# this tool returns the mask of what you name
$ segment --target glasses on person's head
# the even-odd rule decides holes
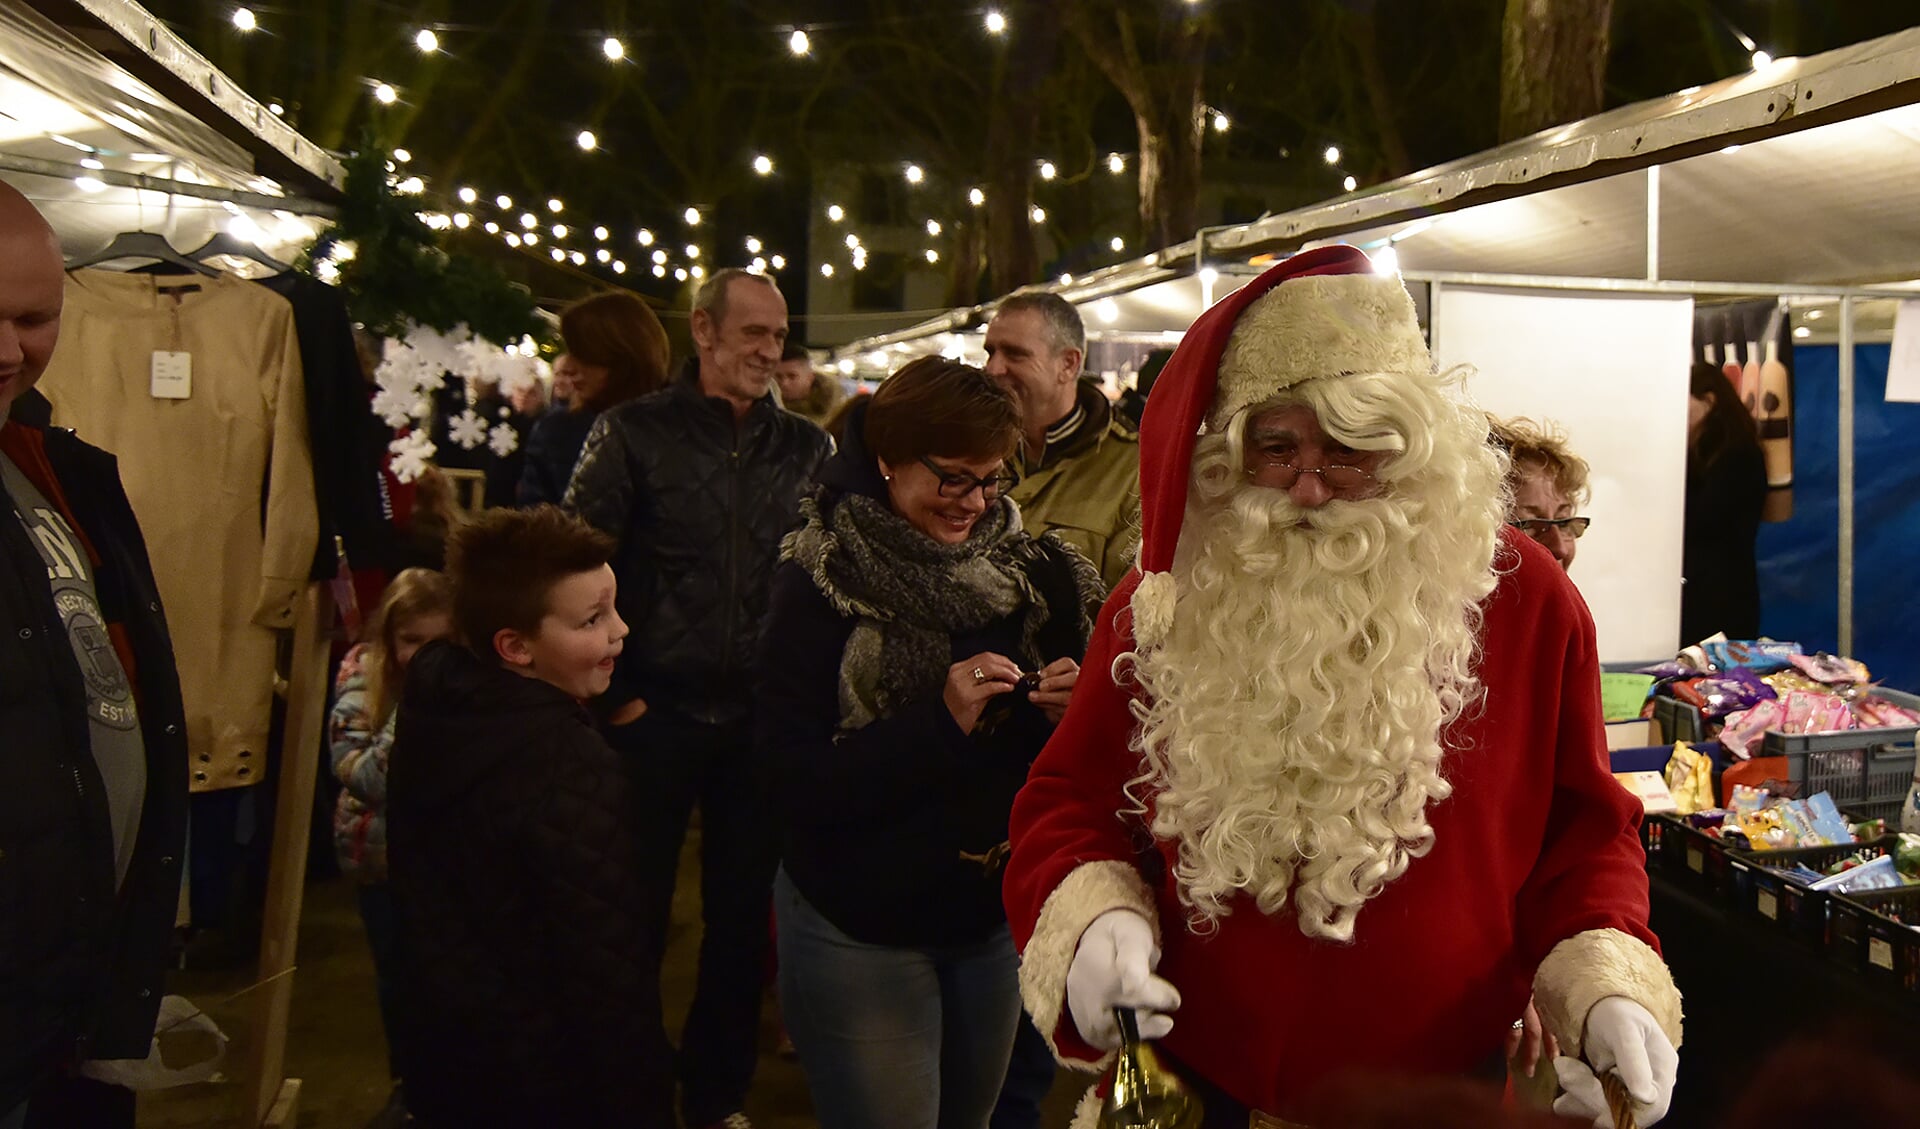
[[[1590,526],[1592,520],[1584,515],[1557,519],[1525,519],[1513,520],[1507,523],[1537,541],[1544,540],[1557,531],[1563,530],[1574,539],[1580,539]]]
[[[986,478],[978,478],[968,473],[947,470],[923,455],[919,460],[939,481],[938,491],[941,497],[953,500],[964,498],[978,488],[984,499],[990,501],[1011,490],[1018,480],[1011,475],[1004,473],[993,475]]]
[[[1374,475],[1362,467],[1336,464],[1315,468],[1303,468],[1294,466],[1290,456],[1285,458],[1262,457],[1255,468],[1248,471],[1249,477],[1264,472],[1268,477],[1267,484],[1277,489],[1290,490],[1302,474],[1317,474],[1328,489],[1334,492],[1348,492],[1368,487],[1376,482]]]

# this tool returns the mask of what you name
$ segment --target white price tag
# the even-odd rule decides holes
[[[188,399],[191,395],[192,363],[191,354],[186,352],[155,351],[152,355],[151,366],[150,391],[152,397],[160,399]]]
[[[1777,919],[1777,902],[1776,895],[1770,891],[1763,890],[1757,892],[1757,904],[1759,913],[1769,919]]]
[[[1869,938],[1869,964],[1891,971],[1894,967],[1892,946],[1888,941],[1877,938]]]

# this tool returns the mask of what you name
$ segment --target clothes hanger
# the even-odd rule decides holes
[[[290,265],[271,257],[253,243],[238,238],[225,231],[219,231],[198,248],[187,253],[186,258],[203,264],[207,259],[223,255],[246,259],[260,264],[276,272],[285,272],[291,269]]]
[[[154,260],[181,267],[189,271],[210,277],[220,277],[222,272],[181,254],[163,236],[149,232],[121,232],[104,248],[95,254],[68,262],[65,269],[73,271],[120,259],[143,259]]]

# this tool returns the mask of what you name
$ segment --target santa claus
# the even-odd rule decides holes
[[[1143,1029],[1208,1101],[1209,1126],[1329,1116],[1320,1099],[1341,1074],[1470,1074],[1492,1062],[1531,995],[1562,1049],[1558,1110],[1612,1125],[1597,1075],[1619,1073],[1645,1126],[1666,1113],[1681,1039],[1681,1002],[1650,933],[1638,804],[1608,774],[1593,623],[1577,592],[1544,549],[1505,526],[1502,458],[1487,442],[1486,421],[1436,376],[1405,287],[1344,246],[1297,255],[1212,308],[1194,326],[1158,381],[1142,427],[1143,538],[1138,565],[1107,602],[1068,713],[1015,803],[1005,892],[1028,1009],[1063,1061],[1091,1069],[1118,1043],[1114,1008],[1136,1009]]]

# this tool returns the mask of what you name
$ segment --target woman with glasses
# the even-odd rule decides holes
[[[903,367],[850,417],[844,440],[783,549],[758,663],[757,742],[774,773],[784,814],[782,865],[775,884],[782,1009],[825,1129],[983,1129],[996,1100],[1020,1015],[1016,955],[1000,900],[1010,806],[1030,766],[1067,707],[1103,591],[1093,566],[1065,543],[1024,533],[1006,465],[1023,433],[1017,404],[977,368],[928,357]]]
[[[1589,465],[1571,450],[1564,434],[1551,421],[1543,425],[1523,417],[1504,419],[1490,417],[1491,441],[1509,454],[1510,467],[1506,481],[1509,494],[1509,523],[1546,548],[1565,569],[1570,569],[1577,551],[1577,542],[1590,526],[1591,519],[1576,513],[1588,500]]]

